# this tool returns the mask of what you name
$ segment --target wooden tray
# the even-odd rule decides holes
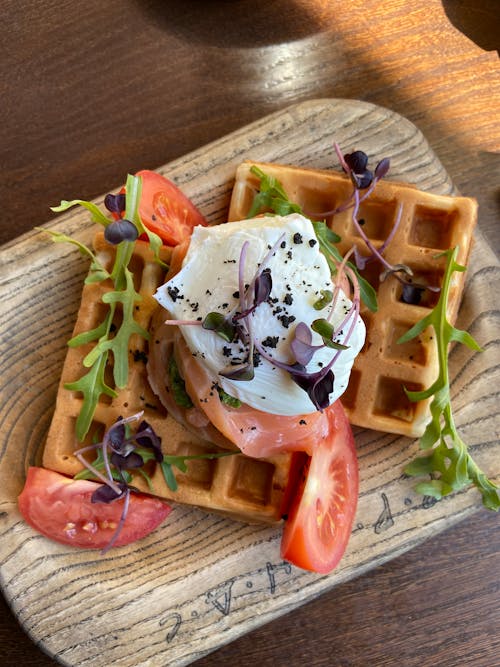
[[[45,234],[35,231],[0,249],[1,348],[0,439],[0,575],[4,594],[26,632],[44,650],[65,665],[92,666],[185,665],[263,623],[392,558],[481,508],[479,494],[473,489],[438,502],[414,494],[412,481],[402,476],[403,467],[417,452],[416,441],[366,430],[357,430],[361,485],[358,514],[348,550],[338,570],[326,577],[303,572],[279,560],[280,530],[242,524],[179,506],[162,528],[138,544],[116,550],[103,557],[93,551],[79,551],[47,541],[22,522],[15,501],[23,486],[26,465],[37,463],[51,417],[67,339],[71,333],[88,264],[71,245],[52,243]],[[416,127],[392,111],[352,100],[318,100],[299,104],[265,118],[159,169],[179,184],[213,223],[225,221],[235,166],[245,158],[325,168],[336,167],[332,141],[337,141],[346,152],[360,147],[375,159],[391,157],[391,179],[411,182],[422,189],[445,194],[454,192],[450,178]],[[493,389],[500,386],[500,375],[495,340],[500,326],[491,305],[500,291],[500,263],[479,233],[477,237],[458,325],[469,330],[485,349],[475,354],[460,345],[451,352],[452,390],[456,420],[478,463],[492,478],[500,476],[498,397]],[[47,225],[88,242],[94,230],[86,211],[72,211]],[[71,198],[80,194],[61,192],[61,198]]]

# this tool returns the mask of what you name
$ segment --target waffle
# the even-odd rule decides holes
[[[393,277],[380,282],[381,264],[372,261],[361,273],[376,290],[379,308],[376,314],[362,308],[362,315],[367,327],[366,344],[354,363],[348,388],[341,399],[352,424],[372,429],[414,437],[421,437],[429,418],[429,400],[414,403],[409,401],[403,389],[418,391],[430,386],[437,377],[438,369],[437,351],[431,328],[407,344],[397,344],[398,338],[428,313],[438,300],[439,293],[425,290],[419,305],[411,305],[401,301],[402,284]],[[376,248],[380,247],[392,230],[400,205],[402,209],[401,221],[393,238],[383,254],[390,264],[406,264],[412,269],[414,282],[439,287],[445,271],[446,258],[435,256],[452,247],[459,246],[457,262],[467,264],[477,213],[477,205],[474,199],[429,194],[408,185],[381,180],[366,202],[361,204],[358,219],[364,219],[363,230]],[[339,250],[343,255],[355,244],[361,252],[365,244],[356,231],[349,210],[330,215],[321,215],[326,211],[333,211],[349,199],[353,189],[350,179],[344,174],[272,164],[245,162],[237,169],[228,218],[232,221],[245,219],[260,181],[250,170],[252,163],[281,182],[290,200],[300,205],[306,214],[313,219],[325,221],[340,237]],[[454,273],[447,313],[450,323],[455,321],[464,285],[464,273]]]
[[[65,383],[74,382],[83,374],[82,360],[92,347],[86,345],[68,349],[59,386],[55,410],[49,431],[43,457],[44,467],[72,476],[82,469],[81,464],[73,454],[75,450],[91,442],[94,433],[101,433],[120,417],[125,417],[144,410],[143,419],[147,420],[161,439],[164,454],[188,456],[220,451],[221,449],[189,432],[169,415],[153,392],[147,380],[148,341],[134,333],[130,341],[129,354],[129,383],[115,398],[104,397],[98,404],[90,431],[84,443],[78,443],[75,433],[76,421],[82,405],[81,393],[64,388]],[[191,460],[185,473],[175,470],[178,489],[174,492],[167,486],[159,466],[150,472],[155,494],[168,500],[196,506],[250,522],[273,523],[280,522],[286,487],[291,474],[293,457],[286,454],[264,460],[252,459],[240,454],[220,458]],[[164,270],[153,259],[153,254],[146,243],[137,241],[130,266],[134,275],[135,287],[142,297],[136,308],[135,320],[145,329],[149,329],[153,317],[159,306],[152,296],[165,279]],[[84,286],[74,334],[95,328],[101,322],[102,294],[112,286],[95,283]],[[102,233],[97,233],[94,242],[95,250],[101,262],[109,269],[113,263],[114,249],[104,241]],[[132,485],[144,492],[150,492],[141,474],[135,474]],[[170,262],[170,251],[163,247],[163,261]]]

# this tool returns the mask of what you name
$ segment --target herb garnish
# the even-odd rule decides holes
[[[353,285],[353,295],[351,304],[339,325],[335,327],[325,318],[315,320],[310,327],[304,322],[297,323],[292,334],[290,348],[296,359],[290,363],[280,361],[271,355],[266,348],[273,347],[269,336],[261,341],[257,340],[253,331],[251,316],[260,305],[266,303],[276,304],[277,299],[271,299],[273,280],[268,264],[273,256],[281,249],[286,250],[285,232],[268,249],[249,284],[245,284],[244,278],[249,242],[245,241],[241,247],[238,268],[238,302],[230,313],[209,312],[202,320],[166,320],[167,325],[197,325],[212,331],[228,342],[240,341],[247,350],[245,359],[230,369],[218,371],[220,376],[233,381],[252,381],[259,357],[267,360],[270,364],[287,372],[293,381],[307,393],[317,410],[323,410],[329,406],[334,384],[334,374],[332,369],[340,353],[347,348],[359,316],[359,288],[353,272],[347,265],[347,257],[336,267],[338,279],[334,292],[321,290],[320,308],[324,308],[331,303],[328,319],[333,316],[340,292],[340,285],[345,274]],[[329,362],[318,371],[310,372],[305,368],[316,352],[326,347],[336,350]],[[282,310],[279,305],[274,312],[284,328],[288,329],[295,319],[294,315],[276,314]],[[321,345],[312,345],[312,334],[315,330],[322,338]],[[301,234],[294,234],[293,243],[302,243]],[[343,343],[337,342],[339,337],[343,337]]]
[[[287,194],[279,180],[265,173],[254,164],[249,170],[260,179],[259,189],[254,195],[252,205],[246,217],[251,218],[263,211],[271,211],[278,215],[287,215],[291,213],[298,213],[311,220],[320,249],[327,261],[331,274],[336,277],[339,264],[343,258],[335,244],[341,240],[339,236],[329,228],[325,222],[317,219],[302,210],[300,206],[290,201]],[[361,276],[356,266],[349,262],[350,267],[354,274],[359,286],[361,299],[373,313],[377,310],[376,292],[370,283]]]
[[[411,401],[420,401],[434,396],[430,406],[431,418],[420,441],[420,448],[426,453],[418,457],[405,468],[406,474],[417,477],[430,474],[430,481],[420,482],[416,487],[417,492],[439,499],[473,483],[481,493],[483,505],[489,509],[496,510],[500,509],[499,488],[490,481],[474,462],[458,432],[452,415],[448,363],[448,348],[451,342],[459,342],[466,345],[472,350],[481,351],[480,346],[468,332],[456,328],[449,323],[446,316],[448,297],[453,273],[466,271],[465,267],[456,262],[458,246],[441,254],[447,256],[447,264],[439,300],[433,310],[399,339],[397,343],[404,343],[416,337],[430,326],[435,330],[439,364],[439,373],[435,381],[428,389],[421,391],[405,391]]]
[[[74,452],[76,457],[85,468],[74,479],[90,479],[104,482],[92,493],[91,502],[96,503],[100,502],[107,503],[123,498],[125,499],[121,517],[113,536],[103,551],[104,554],[111,548],[118,538],[128,513],[130,493],[137,491],[131,484],[133,477],[131,471],[138,473],[144,478],[151,493],[155,493],[151,477],[144,466],[153,464],[160,466],[165,482],[170,490],[176,491],[178,487],[173,468],[187,473],[187,460],[214,459],[236,454],[240,451],[214,452],[195,455],[167,455],[162,452],[160,438],[149,423],[144,420],[140,421],[135,433],[131,432],[130,423],[141,420],[143,411],[125,418],[119,418],[104,434],[102,441],[83,447]],[[83,455],[94,451],[97,457],[91,464]]]
[[[135,304],[143,298],[134,288],[133,275],[129,268],[135,241],[139,235],[146,235],[157,260],[160,264],[159,253],[162,243],[160,237],[144,227],[139,214],[139,206],[142,184],[141,177],[128,175],[125,188],[127,194],[108,195],[104,202],[110,212],[120,217],[114,220],[109,220],[94,203],[82,200],[62,201],[60,205],[51,209],[55,212],[65,211],[74,206],[82,206],[91,213],[93,221],[104,226],[106,240],[117,247],[111,272],[107,270],[89,248],[65,235],[48,231],[56,242],[66,241],[75,244],[81,252],[91,258],[90,270],[85,284],[108,281],[112,282],[113,288],[103,294],[102,301],[109,307],[103,320],[95,329],[74,336],[67,344],[72,347],[93,343],[94,347],[83,360],[84,367],[90,370],[75,382],[65,384],[67,390],[81,392],[84,401],[76,422],[76,434],[79,441],[83,441],[90,428],[97,405],[102,395],[113,397],[117,395],[116,390],[126,386],[129,372],[128,343],[134,333],[148,339],[150,334],[134,320]],[[113,359],[113,388],[105,381],[105,372],[111,354]]]

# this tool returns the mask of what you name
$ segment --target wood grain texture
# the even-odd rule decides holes
[[[271,0],[256,7],[254,0],[206,0],[201,11],[198,0],[116,0],[73,3],[68,0],[37,2],[1,0],[0,51],[0,160],[1,242],[9,241],[47,219],[48,207],[64,196],[95,197],[121,183],[127,171],[142,167],[154,168],[273,111],[305,99],[335,97],[365,99],[398,112],[420,127],[461,193],[477,197],[480,206],[479,225],[496,251],[500,248],[498,182],[500,168],[498,120],[500,81],[498,74],[499,20],[497,0],[386,0],[383,4],[372,0]],[[498,559],[500,536],[495,518],[481,512],[402,556],[238,640],[198,662],[201,667],[219,660],[241,664],[294,665],[298,658],[310,665],[395,665],[402,654],[405,664],[460,666],[492,667],[498,653]],[[33,645],[5,607],[0,615],[0,662],[7,665],[56,665]],[[359,133],[355,140],[362,148],[363,138]]]
[[[0,566],[6,596],[26,631],[64,665],[110,665],[185,664],[273,618],[394,557],[477,511],[481,503],[473,489],[437,503],[413,494],[412,483],[400,474],[404,466],[416,453],[416,443],[410,439],[356,429],[360,474],[360,494],[357,516],[349,547],[339,568],[327,578],[297,570],[279,559],[280,530],[245,525],[178,506],[166,524],[138,545],[117,550],[104,557],[50,543],[22,523],[14,501],[24,482],[24,467],[37,459],[49,421],[64,348],[79,299],[81,274],[74,266],[75,250],[63,245],[52,246],[40,231],[17,241],[0,253],[3,279],[4,337],[10,341],[2,356],[5,387],[0,405],[3,427],[0,504],[5,513]],[[334,161],[328,138],[333,129],[340,145],[351,145],[354,133],[362,132],[368,153],[391,158],[391,178],[411,182],[419,187],[444,194],[454,190],[449,177],[417,128],[397,114],[370,104],[343,100],[320,100],[299,104],[260,120],[159,169],[181,185],[212,223],[224,221],[235,168],[244,158],[326,167]],[[498,430],[498,406],[489,389],[499,380],[494,356],[499,317],[488,308],[500,278],[498,262],[482,237],[478,235],[458,325],[471,331],[486,349],[480,354],[459,348],[451,354],[452,387],[458,424],[479,462],[493,476],[500,475],[497,439],[484,436]],[[78,209],[63,215],[50,226],[88,242],[93,229],[86,212]]]

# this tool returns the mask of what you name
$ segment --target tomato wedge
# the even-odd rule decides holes
[[[24,488],[18,499],[19,508],[25,521],[36,530],[47,537],[58,542],[84,548],[103,549],[110,543],[122,514],[124,500],[119,499],[110,503],[91,503],[91,495],[100,484],[91,481],[71,479],[53,471],[38,467],[30,467]],[[127,516],[114,546],[123,546],[144,537],[156,529],[171,511],[170,506],[156,498],[137,493],[131,493]]]
[[[354,438],[349,422],[340,401],[337,401],[324,412],[328,414],[329,430],[327,437],[319,441],[304,470],[303,480],[291,504],[284,529],[281,547],[281,554],[284,559],[304,569],[324,574],[331,572],[339,562],[346,548],[351,532],[357,505],[358,491],[358,469]]]
[[[142,177],[142,191],[139,206],[139,214],[144,226],[160,236],[165,245],[172,246],[177,245],[190,236],[194,226],[207,224],[204,217],[195,206],[181,191],[174,183],[157,173],[147,170],[140,170],[136,175]]]

